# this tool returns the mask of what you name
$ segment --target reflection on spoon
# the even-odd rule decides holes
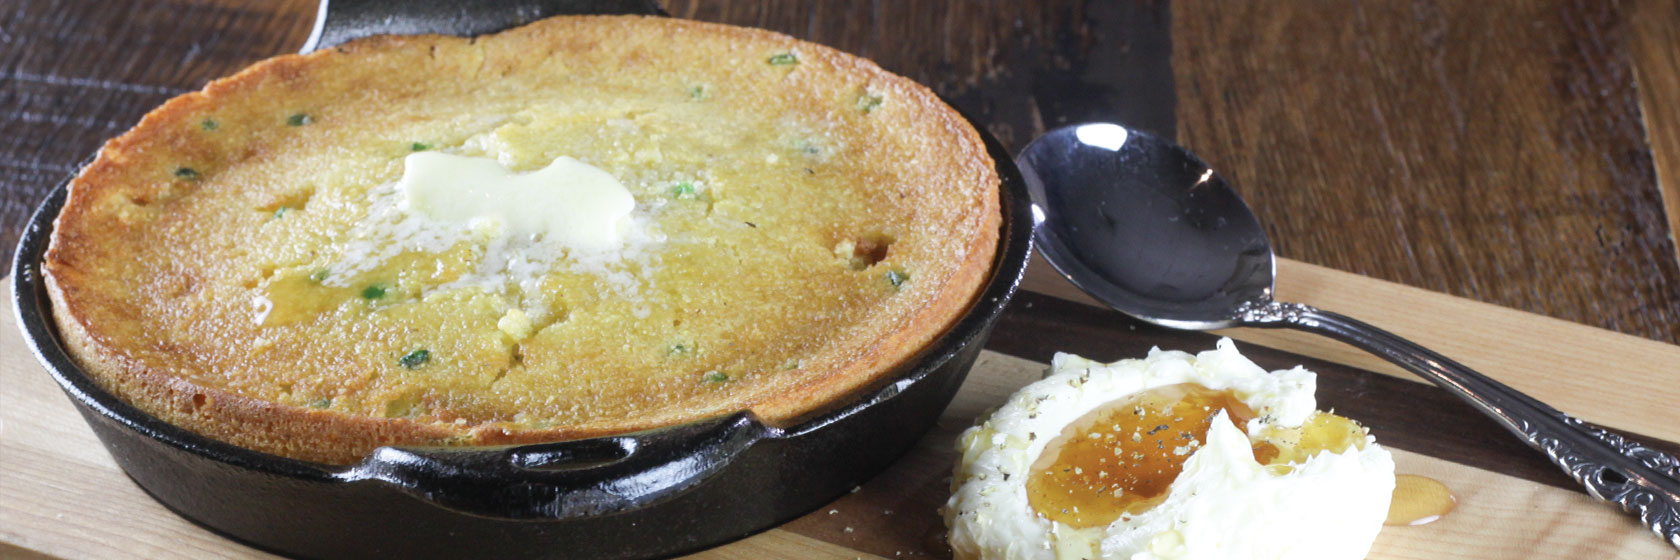
[[[1265,231],[1240,197],[1212,168],[1184,149],[1152,135],[1113,124],[1097,123],[1058,128],[1031,142],[1016,159],[1034,202],[1035,240],[1048,261],[1071,282],[1095,298],[1137,319],[1172,328],[1202,330],[1234,327],[1293,328],[1328,336],[1378,355],[1430,381],[1472,405],[1545,454],[1597,497],[1619,504],[1676,547],[1680,547],[1680,460],[1591,426],[1432,351],[1363,322],[1301,304],[1277,302],[1272,299],[1275,263]]]

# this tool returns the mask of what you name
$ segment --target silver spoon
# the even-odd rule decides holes
[[[1551,459],[1596,497],[1619,505],[1673,545],[1680,548],[1680,459],[1593,427],[1430,350],[1358,320],[1305,305],[1273,301],[1274,258],[1263,228],[1237,193],[1205,163],[1186,150],[1156,136],[1112,124],[1094,123],[1058,128],[1031,142],[1017,159],[1032,198],[1036,226],[1035,241],[1051,264],[1081,290],[1134,318],[1170,328],[1200,330],[1236,327],[1293,328],[1325,335],[1373,353],[1440,386],[1492,418]]]

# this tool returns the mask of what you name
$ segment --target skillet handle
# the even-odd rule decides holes
[[[511,519],[564,520],[624,512],[652,505],[675,497],[717,474],[745,449],[775,433],[746,411],[727,416],[643,432],[588,439],[530,445],[466,448],[379,448],[363,461],[334,477],[345,482],[380,481],[445,509],[485,517]]]
[[[388,0],[321,0],[314,28],[299,53],[305,53],[334,46],[354,39],[381,34],[443,34],[461,36],[473,36],[496,32],[555,15],[585,15],[634,14],[660,16],[667,15],[656,0],[406,0],[398,3]]]

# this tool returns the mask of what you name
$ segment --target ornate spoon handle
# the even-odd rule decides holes
[[[1352,318],[1300,304],[1260,301],[1241,305],[1236,318],[1244,326],[1273,328],[1288,327],[1322,334],[1371,352],[1444,388],[1492,418],[1542,452],[1596,497],[1619,504],[1623,509],[1638,516],[1643,524],[1680,549],[1680,459],[1587,424],[1452,360],[1391,333]]]

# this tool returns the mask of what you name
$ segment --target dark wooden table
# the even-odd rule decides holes
[[[1050,127],[1087,120],[1119,120],[1180,139],[1232,180],[1265,222],[1280,255],[1296,260],[1663,342],[1633,349],[1630,364],[1664,363],[1680,339],[1680,257],[1673,238],[1680,212],[1680,1],[1612,2],[1595,0],[1218,2],[1204,1],[871,2],[665,1],[674,16],[772,29],[862,55],[935,89],[1015,150]],[[265,57],[296,51],[312,26],[317,0],[0,0],[0,247],[10,251],[26,218],[43,196],[99,147],[163,101]],[[1398,448],[1563,489],[1572,483],[1536,456],[1435,389],[1358,369],[1325,354],[1297,355],[1256,347],[1264,366],[1304,363],[1324,374],[1322,402],[1349,409]],[[1152,344],[1207,345],[1210,337],[1144,329],[1092,308],[1028,292],[1010,312],[988,349],[1041,362],[1055,348],[1112,358],[1140,354]],[[836,544],[855,541],[852,525],[918,542],[929,525],[951,457],[947,441],[995,395],[962,398],[930,442],[868,488],[860,500],[916,502],[920,521],[908,525],[846,509],[841,523],[816,513],[787,526],[795,533]],[[1472,323],[1482,312],[1447,302],[1458,318],[1489,331],[1525,321],[1505,316]],[[1657,420],[1617,426],[1663,436],[1662,449],[1680,449],[1659,408]],[[1679,372],[1645,367],[1662,395],[1673,394]],[[1575,330],[1547,330],[1552,348],[1567,348]],[[1507,352],[1489,363],[1523,367],[1521,353]],[[1588,332],[1581,336],[1611,346],[1628,343]],[[1007,377],[1020,369],[992,368],[987,375]],[[857,548],[890,557],[899,548]],[[0,541],[0,556],[22,551]],[[1439,412],[1418,419],[1417,407]]]
[[[1118,119],[1179,137],[1236,184],[1267,225],[1278,252],[1286,257],[1671,343],[1680,341],[1680,265],[1672,236],[1680,205],[1680,10],[1674,0],[1623,2],[1567,0],[1318,2],[1080,1],[1004,2],[682,1],[666,3],[675,16],[769,28],[860,54],[936,89],[1015,149],[1050,126],[1083,120]],[[266,56],[295,51],[310,31],[316,0],[10,0],[0,12],[0,247],[11,248],[27,214],[49,190],[107,139],[131,126],[149,107]]]

